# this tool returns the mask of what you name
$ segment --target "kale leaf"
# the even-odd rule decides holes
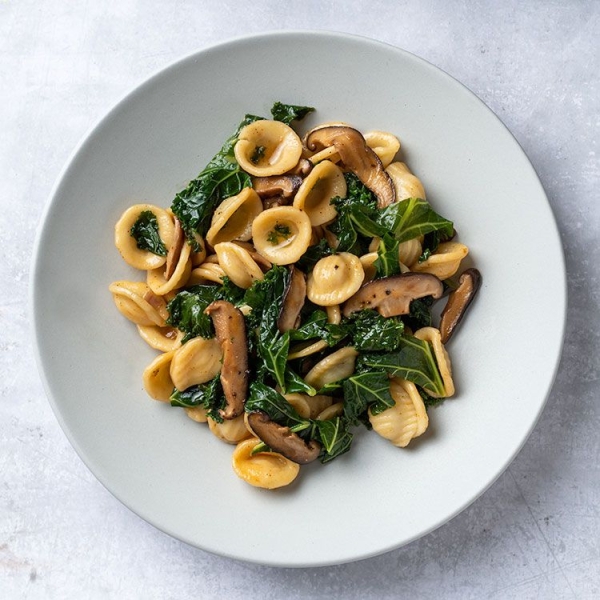
[[[170,397],[170,402],[172,406],[181,407],[196,407],[200,406],[206,409],[209,417],[218,422],[224,422],[219,413],[219,409],[224,407],[224,396],[220,380],[220,375],[218,375],[207,383],[195,385],[183,391],[174,389]]]
[[[401,377],[441,396],[445,395],[445,388],[430,344],[412,336],[403,336],[398,349],[394,352],[382,353],[364,353],[357,359],[358,369],[366,371],[369,369],[382,370],[393,376]]]
[[[342,417],[335,417],[334,419],[326,420],[314,420],[312,423],[315,437],[322,445],[323,449],[321,453],[320,460],[323,464],[327,463],[350,450],[353,438],[353,434],[348,430],[349,424],[347,420]]]
[[[262,118],[252,115],[246,115],[233,136],[228,139],[220,150],[197,177],[189,183],[185,189],[177,194],[171,206],[172,211],[180,221],[188,239],[194,250],[198,250],[198,244],[195,238],[195,232],[204,236],[209,228],[213,213],[222,200],[237,194],[244,188],[252,185],[250,176],[241,169],[235,158],[234,149],[239,133],[243,127]]]
[[[178,293],[167,305],[169,316],[167,323],[182,331],[186,334],[183,340],[185,342],[194,337],[200,336],[206,338],[214,337],[214,330],[211,318],[203,312],[215,300],[226,300],[234,304],[239,303],[245,291],[238,287],[225,277],[222,285],[199,285],[188,288]]]
[[[432,307],[435,301],[431,295],[423,298],[412,300],[410,304],[410,311],[408,315],[403,316],[403,320],[406,326],[415,331],[423,327],[429,327],[432,323]]]
[[[390,382],[387,373],[383,370],[371,370],[363,373],[357,373],[345,379],[343,383],[344,405],[344,415],[350,424],[358,425],[363,419],[368,408],[372,406],[372,411],[376,414],[394,405],[394,401],[390,392]]]
[[[290,330],[290,341],[307,341],[313,339],[318,339],[325,340],[330,347],[336,344],[349,334],[350,328],[346,325],[336,325],[328,322],[327,312],[319,309],[311,311],[309,316],[301,325],[298,329]]]
[[[381,238],[377,252],[377,258],[374,264],[376,271],[376,278],[385,277],[401,273],[400,267],[399,254],[399,243],[391,234],[387,233]]]
[[[147,250],[159,256],[166,256],[167,252],[166,248],[159,234],[158,222],[154,213],[150,210],[142,211],[133,225],[130,230],[130,235],[135,238],[136,242],[137,248],[141,250]]]
[[[451,237],[454,229],[452,222],[441,216],[433,210],[426,200],[415,198],[411,198],[392,204],[378,212],[376,219],[377,223],[393,233],[398,242],[403,242],[434,231],[439,231],[444,237]]]
[[[288,125],[290,125],[292,121],[298,121],[303,119],[308,114],[315,111],[314,107],[303,106],[284,104],[276,101],[271,109],[271,113],[274,120],[280,121]]]
[[[387,351],[392,351],[397,349],[400,345],[403,338],[404,324],[400,318],[396,317],[385,318],[375,311],[369,309],[365,309],[354,314],[351,321],[351,333],[353,340],[353,345],[358,352]]]
[[[307,250],[298,261],[297,266],[302,270],[306,272],[310,272],[318,261],[327,256],[334,254],[335,252],[329,245],[325,238],[321,238],[318,244],[309,246]]]
[[[349,252],[359,255],[365,253],[370,239],[375,236],[383,236],[386,232],[385,227],[376,222],[378,211],[375,197],[354,174],[348,172],[344,175],[347,185],[347,194],[345,198],[335,197],[330,201],[335,207],[338,214],[336,219],[329,227],[330,231],[336,235],[339,243],[336,250],[340,252]]]

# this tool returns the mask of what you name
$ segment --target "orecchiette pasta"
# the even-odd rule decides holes
[[[174,351],[170,367],[171,378],[175,387],[180,390],[185,390],[194,385],[205,383],[209,381],[219,374],[221,368],[222,354],[221,346],[215,338],[207,339],[200,337],[196,337]]]
[[[286,265],[297,262],[308,248],[312,233],[310,219],[306,213],[291,206],[282,206],[265,210],[254,220],[252,228],[252,235],[255,247],[258,252],[273,264]]]
[[[461,261],[468,255],[468,247],[460,243],[451,241],[451,242],[440,243],[436,251],[421,263],[414,263],[410,269],[417,272],[433,274],[442,280],[447,279],[456,274],[460,267]]]
[[[317,262],[308,278],[307,287],[307,296],[314,303],[321,306],[327,306],[338,305],[345,301],[358,291],[364,280],[365,276],[363,267],[359,258],[353,254],[342,252],[324,258]]]
[[[240,133],[234,150],[236,159],[240,166],[248,173],[255,176],[265,176],[280,175],[293,168],[298,162],[302,154],[302,142],[292,128],[279,121],[259,120],[244,127]]]
[[[140,282],[122,281],[118,281],[113,283],[109,286],[109,290],[112,294],[116,305],[118,309],[124,316],[137,325],[146,326],[157,326],[161,327],[165,325],[165,315],[162,314],[161,307],[153,306],[150,288],[145,284]]]
[[[261,200],[257,193],[250,187],[246,187],[239,194],[223,201],[215,211],[211,222],[211,226],[206,235],[206,239],[213,247],[218,243],[236,240],[246,241],[250,239],[252,234],[252,224],[254,220],[263,209]]]
[[[444,385],[445,393],[442,397],[449,397],[455,394],[455,388],[452,376],[452,370],[450,358],[444,346],[441,341],[441,335],[438,329],[431,327],[424,327],[415,332],[414,337],[421,340],[428,342],[432,347],[442,380]],[[440,397],[432,390],[426,389],[427,393],[434,397]]]
[[[330,161],[325,160],[317,164],[304,180],[294,198],[293,206],[305,212],[309,217],[312,226],[318,226],[329,222],[336,218],[337,212],[331,200],[336,197],[345,197],[347,190],[345,178],[340,168]]]
[[[239,443],[234,450],[232,464],[234,470],[239,477],[251,485],[259,488],[274,489],[288,485],[298,476],[300,466],[296,463],[275,452],[259,452],[253,455],[252,451],[261,441],[256,438],[250,438]]]
[[[365,132],[364,137],[367,144],[377,155],[381,161],[384,168],[390,165],[400,148],[400,142],[396,136],[388,132],[380,131]]]
[[[351,346],[346,346],[329,355],[320,361],[309,371],[305,377],[305,381],[317,390],[322,388],[329,383],[333,383],[348,377],[354,372],[355,362],[358,352]]]
[[[422,399],[415,385],[412,383],[399,378],[391,379],[390,390],[395,405],[375,415],[369,410],[369,419],[374,431],[394,444],[399,447],[406,447],[410,441],[424,432],[428,426],[428,416]]]
[[[254,281],[258,281],[262,280],[264,276],[262,271],[249,252],[240,246],[229,242],[223,242],[215,245],[215,251],[219,261],[219,264],[225,273],[234,284],[244,289],[250,288]]]
[[[399,162],[393,162],[385,170],[391,178],[396,191],[396,200],[402,200],[408,198],[419,198],[426,199],[425,191],[420,179],[411,173],[405,163]]]
[[[164,265],[166,261],[166,253],[163,257],[145,249],[140,249],[137,244],[137,240],[131,234],[132,227],[143,212],[150,212],[156,217],[158,228],[158,235],[168,249],[172,243],[174,232],[174,226],[173,219],[166,210],[149,204],[136,204],[125,211],[117,223],[115,229],[115,244],[122,257],[130,266],[142,270],[156,269]]]
[[[142,272],[142,281],[117,280],[108,286],[118,310],[131,321],[150,348],[159,352],[142,373],[143,386],[151,398],[183,408],[186,416],[207,427],[218,439],[235,446],[232,457],[233,471],[254,487],[274,489],[291,484],[299,474],[301,465],[318,459],[325,463],[350,450],[356,424],[370,422],[374,431],[401,448],[426,431],[429,421],[428,408],[455,393],[450,358],[441,340],[449,341],[481,282],[477,269],[459,270],[469,247],[455,240],[454,224],[440,215],[426,202],[423,184],[398,157],[401,142],[391,132],[372,130],[364,134],[344,122],[321,123],[299,138],[295,124],[314,108],[276,103],[271,120],[248,116],[211,162],[166,209],[149,204],[136,204],[125,211],[115,226],[115,245],[126,263]],[[437,323],[431,303],[442,296],[446,285],[452,290],[446,308],[441,312],[440,329],[430,325],[412,333],[419,323]],[[458,284],[446,281],[458,274]]]

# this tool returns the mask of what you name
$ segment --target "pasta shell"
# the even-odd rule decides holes
[[[305,377],[305,382],[317,389],[321,389],[328,384],[333,383],[350,376],[354,372],[355,362],[358,353],[352,346],[347,346],[336,351],[326,357],[320,361],[309,371]]]
[[[149,326],[137,325],[138,331],[143,340],[153,348],[164,352],[168,352],[179,347],[184,336],[184,333],[173,327],[161,327],[153,325]]]
[[[279,121],[267,120],[259,120],[244,127],[240,132],[234,150],[235,158],[242,169],[252,175],[259,177],[282,174],[296,166],[302,155],[302,142],[298,136],[291,127]]]
[[[207,262],[208,258],[203,264],[192,270],[186,285],[190,286],[208,283],[214,283],[221,284],[223,283],[223,279],[226,275],[222,267],[218,264]]]
[[[411,269],[412,271],[432,274],[443,280],[453,276],[457,272],[460,267],[461,262],[467,255],[469,251],[468,247],[460,243],[451,241],[440,243],[436,251],[421,263],[417,262],[412,265]]]
[[[150,288],[145,283],[128,281],[118,281],[112,283],[109,287],[109,291],[112,293],[114,301],[119,311],[127,318],[138,325],[145,326],[157,326],[161,327],[165,325],[165,320],[159,308],[153,305],[146,299],[150,297],[151,292]]]
[[[342,415],[343,413],[343,402],[337,402],[324,409],[317,415],[316,420],[330,420]]]
[[[207,254],[207,249],[206,244],[202,237],[197,232],[194,235],[195,240],[199,246],[200,250],[191,253],[190,260],[191,258],[192,268],[201,264],[205,261]]]
[[[322,340],[313,341],[304,342],[297,344],[290,348],[288,354],[288,360],[291,360],[299,358],[304,358],[313,354],[315,354],[323,350],[328,347],[328,342]]]
[[[264,276],[262,271],[247,250],[231,242],[223,242],[216,245],[215,249],[221,268],[234,284],[241,288],[246,289],[250,288],[255,281],[259,280],[263,280]]]
[[[307,399],[310,398],[304,394],[296,393],[284,394],[284,397],[302,418],[306,419],[310,418],[311,413],[311,409]]]
[[[396,193],[396,200],[399,201],[409,198],[417,198],[426,199],[425,191],[420,179],[411,173],[405,163],[399,162],[393,162],[385,169],[392,180]]]
[[[216,437],[225,442],[231,444],[237,444],[243,440],[252,436],[245,423],[244,414],[243,414],[233,419],[225,420],[221,423],[211,419],[208,420],[209,429]]]
[[[222,353],[221,346],[215,338],[206,339],[201,337],[197,337],[188,341],[174,352],[170,368],[170,374],[175,387],[179,390],[183,391],[194,385],[205,383],[214,378],[221,371]]]
[[[235,448],[232,458],[232,466],[237,475],[252,486],[267,489],[274,489],[288,485],[294,481],[299,473],[300,465],[291,461],[280,454],[273,452],[258,452],[252,456],[252,451],[261,441],[255,437],[241,441]]]
[[[374,279],[376,275],[376,268],[374,264],[378,257],[378,253],[376,252],[371,252],[360,257],[360,261],[364,271],[365,275],[364,282],[370,281]]]
[[[240,193],[225,200],[218,206],[213,215],[210,228],[206,235],[206,239],[211,246],[224,242],[235,240],[248,241],[251,237],[253,219],[263,210],[262,201],[252,187],[246,187]]]
[[[425,327],[416,331],[413,336],[419,339],[429,342],[433,349],[434,354],[442,380],[444,385],[445,393],[442,397],[446,398],[452,396],[455,392],[455,388],[452,376],[452,368],[450,358],[441,340],[441,334],[438,329],[431,327]],[[427,388],[425,391],[433,397],[441,397]]]
[[[191,247],[189,243],[184,243],[173,274],[166,280],[164,270],[160,268],[147,271],[147,283],[154,293],[158,295],[164,295],[185,285],[190,276],[192,269],[192,265],[190,257],[191,253]]]
[[[387,409],[376,415],[369,412],[369,419],[374,431],[394,444],[399,447],[406,447],[411,440],[420,435],[428,428],[428,416],[422,399],[415,385],[412,383],[399,378],[393,378],[390,383],[390,391],[395,403],[393,407]]]
[[[326,160],[319,163],[303,181],[294,198],[293,206],[305,212],[309,217],[312,226],[318,226],[336,219],[337,213],[335,206],[331,204],[331,200],[336,197],[345,197],[347,193],[347,186],[342,170],[330,161]]]
[[[381,161],[384,168],[390,165],[398,152],[400,148],[400,142],[396,136],[388,132],[380,131],[369,131],[364,134],[364,138],[367,144],[377,155]]]
[[[327,319],[328,323],[337,325],[341,323],[341,319],[342,315],[340,305],[332,305],[326,307]]]
[[[412,267],[418,260],[422,253],[422,246],[419,238],[415,238],[399,243],[398,253],[399,255],[399,261],[408,267]]]
[[[149,211],[155,215],[157,221],[159,236],[168,250],[172,242],[175,228],[173,218],[166,210],[150,204],[137,204],[128,208],[119,219],[115,227],[115,244],[122,257],[130,266],[142,270],[157,269],[166,263],[166,256],[159,256],[147,250],[138,249],[136,239],[129,232],[142,212]]]
[[[265,210],[253,221],[252,234],[254,245],[258,253],[274,264],[285,265],[297,262],[306,251],[310,243],[312,232],[310,220],[307,214],[292,206],[282,206]]]
[[[340,305],[358,291],[364,281],[365,275],[363,267],[359,258],[351,253],[342,252],[320,259],[315,265],[308,277],[307,286],[307,297],[315,304],[322,306]]]
[[[207,409],[202,406],[196,406],[192,407],[184,407],[184,411],[189,418],[197,422],[202,423],[207,423],[208,419]]]
[[[171,377],[170,372],[171,362],[175,351],[171,351],[162,354],[155,358],[149,366],[144,370],[142,378],[144,387],[149,396],[156,400],[167,402],[175,386]]]

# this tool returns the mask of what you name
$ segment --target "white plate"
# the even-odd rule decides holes
[[[132,92],[105,117],[75,152],[54,191],[38,240],[33,276],[33,304],[38,360],[50,401],[69,440],[96,477],[124,504],[164,532],[209,551],[249,561],[280,566],[326,565],[359,559],[394,549],[440,526],[479,496],[510,463],[534,426],[552,384],[560,355],[565,315],[565,270],[557,228],[540,182],[517,142],[488,108],[461,84],[426,62],[404,51],[365,39],[335,34],[302,32],[264,35],[237,40],[204,50],[166,68]],[[319,110],[306,124],[341,119],[364,131],[375,128],[396,133],[402,140],[405,160],[423,181],[433,207],[455,222],[461,240],[470,246],[472,261],[483,274],[483,286],[471,312],[450,344],[458,395],[430,413],[431,429],[410,450],[400,450],[365,429],[356,436],[353,451],[327,465],[311,464],[292,487],[273,492],[252,488],[236,477],[231,468],[231,449],[175,408],[149,400],[142,387],[141,373],[155,354],[117,311],[107,288],[112,280],[141,277],[125,266],[113,244],[113,227],[124,208],[137,201],[169,206],[175,193],[202,169],[247,112],[267,115],[273,100],[314,106]]]

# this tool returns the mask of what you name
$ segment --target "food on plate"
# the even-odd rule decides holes
[[[462,268],[470,248],[457,240],[453,222],[437,213],[426,199],[423,184],[398,157],[401,142],[390,132],[374,130],[363,133],[345,122],[322,123],[299,133],[299,123],[315,109],[276,102],[270,120],[249,114],[201,173],[179,192],[168,209],[142,202],[127,208],[115,226],[115,243],[126,264],[145,273],[145,281],[118,280],[108,286],[119,312],[136,325],[142,339],[160,353],[141,374],[148,396],[184,409],[185,414],[234,448],[232,461],[235,474],[255,487],[273,489],[292,484],[305,464],[318,460],[325,464],[349,451],[359,427],[364,426],[402,449],[428,429],[430,409],[455,393],[450,357],[445,346],[457,329],[480,286],[481,276],[475,268]],[[432,308],[437,301],[446,305],[436,320]]]

